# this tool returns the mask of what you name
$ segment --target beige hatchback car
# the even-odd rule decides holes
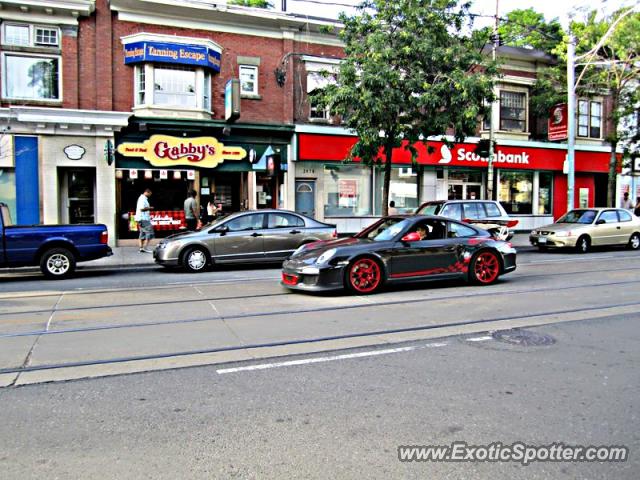
[[[636,250],[640,248],[640,219],[628,211],[623,209],[608,208],[572,209],[553,224],[537,228],[531,232],[529,239],[531,244],[542,250],[549,248],[574,248],[581,253],[587,253],[592,246],[619,245],[626,245],[631,249]]]

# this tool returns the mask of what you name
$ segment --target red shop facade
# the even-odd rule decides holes
[[[365,166],[357,162],[345,164],[344,159],[357,140],[354,136],[299,133],[297,139],[296,183],[311,179],[316,185],[316,204],[324,206],[324,211],[317,208],[316,217],[338,224],[339,231],[354,231],[378,217],[381,211],[382,168]],[[494,194],[510,215],[519,220],[519,229],[526,230],[552,222],[567,211],[567,176],[563,171],[567,154],[566,145],[516,141],[502,141],[497,147],[494,162]],[[410,211],[423,201],[450,199],[483,199],[486,192],[488,161],[475,154],[478,138],[449,147],[441,141],[428,141],[429,151],[423,143],[415,145],[418,151],[417,165],[412,165],[410,152],[402,148],[394,150],[390,196],[400,211]],[[610,155],[604,147],[590,147],[578,146],[576,152],[575,207],[591,207],[604,205],[606,201],[607,175]]]

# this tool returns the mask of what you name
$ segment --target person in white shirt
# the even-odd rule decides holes
[[[621,208],[632,211],[631,210],[633,209],[633,204],[630,198],[629,197],[629,192],[624,192],[623,197],[623,199],[621,203]]]
[[[148,187],[140,196],[137,201],[135,219],[138,224],[139,236],[139,252],[151,253],[151,250],[147,249],[150,240],[154,238],[154,232],[151,220],[150,211],[154,209],[149,205],[149,199],[152,194],[152,192]]]
[[[388,213],[388,215],[397,215],[398,213],[398,211],[395,205],[395,200],[394,202],[393,200],[389,202]]]

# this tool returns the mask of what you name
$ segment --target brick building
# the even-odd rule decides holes
[[[155,222],[161,235],[182,227],[181,206],[189,188],[197,189],[201,204],[217,203],[227,212],[248,208],[284,207],[337,223],[341,232],[354,232],[381,214],[381,172],[358,164],[344,165],[341,161],[356,138],[325,111],[312,104],[308,94],[328,82],[322,71],[336,71],[343,51],[337,37],[323,33],[323,27],[334,22],[274,11],[219,5],[211,1],[109,0],[50,0],[28,3],[2,0],[1,73],[0,200],[8,202],[18,223],[98,222],[107,224],[115,239],[135,238],[135,225],[127,219],[141,190],[149,186],[154,192]],[[499,98],[492,115],[499,146],[495,180],[499,199],[526,229],[547,222],[566,210],[566,176],[562,172],[566,145],[545,142],[546,119],[532,118],[527,100],[539,67],[553,60],[530,50],[500,47],[505,73],[496,89]],[[487,136],[487,122],[480,123],[477,136],[449,151],[439,147],[433,156],[424,151],[413,169],[405,151],[395,154],[390,196],[401,209],[411,209],[423,201],[450,197],[483,198],[487,181],[486,164],[471,154],[479,138]],[[579,205],[605,204],[607,156],[603,140],[606,135],[606,99],[579,100],[576,198]]]

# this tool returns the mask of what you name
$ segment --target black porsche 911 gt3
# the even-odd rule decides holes
[[[311,291],[326,291],[346,288],[356,293],[363,294],[373,293],[385,284],[398,282],[463,278],[472,283],[487,285],[496,281],[500,275],[516,270],[516,251],[509,243],[493,239],[490,233],[470,225],[443,217],[431,216],[404,216],[398,215],[383,218],[353,237],[312,243],[301,246],[283,264],[282,285],[291,289]]]

